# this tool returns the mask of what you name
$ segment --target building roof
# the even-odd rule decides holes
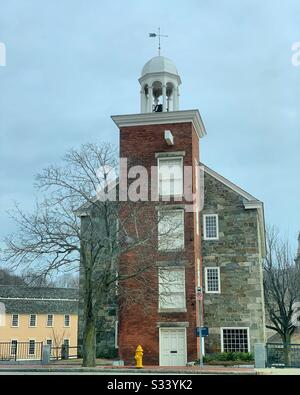
[[[178,76],[178,72],[176,67],[172,60],[163,56],[156,56],[149,60],[144,66],[142,70],[142,76],[147,75],[145,74],[160,73],[165,72],[176,75]]]
[[[35,287],[16,286],[0,285],[0,302],[4,304],[6,313],[25,314],[72,314],[76,314],[78,309],[78,290],[69,288],[57,288]]]
[[[259,230],[260,238],[262,249],[262,257],[265,257],[266,251],[266,238],[265,234],[266,232],[265,225],[264,210],[264,206],[263,202],[259,200],[244,190],[221,175],[207,166],[202,163],[199,164],[204,167],[204,172],[217,180],[225,186],[243,198],[243,205],[246,210],[257,210],[258,214],[259,222]]]

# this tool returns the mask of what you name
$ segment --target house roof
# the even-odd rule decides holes
[[[35,287],[16,286],[0,285],[0,302],[4,304],[6,313],[27,314],[45,314],[49,313],[60,314],[76,314],[78,309],[78,290],[69,288],[57,288]]]

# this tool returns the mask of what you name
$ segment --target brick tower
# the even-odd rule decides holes
[[[181,366],[196,359],[199,354],[199,339],[196,335],[196,328],[199,324],[200,301],[196,299],[197,287],[201,287],[201,234],[199,223],[199,212],[195,202],[188,201],[185,194],[186,184],[195,195],[199,196],[198,166],[199,162],[199,141],[206,133],[198,110],[179,110],[179,88],[181,80],[173,61],[158,55],[145,64],[139,81],[141,86],[141,113],[137,114],[111,116],[120,131],[120,157],[127,159],[128,170],[136,165],[145,167],[150,176],[152,168],[156,169],[158,182],[153,186],[149,177],[150,190],[157,187],[159,199],[152,202],[150,191],[148,196],[149,202],[135,202],[143,207],[145,219],[150,218],[158,225],[153,247],[158,252],[151,268],[144,273],[153,290],[150,294],[146,290],[141,302],[134,304],[123,304],[119,311],[119,330],[118,341],[120,358],[128,364],[133,364],[135,350],[139,343],[144,351],[144,365]],[[120,272],[125,271],[137,255],[133,251],[121,257],[119,264]],[[131,281],[129,289],[142,288],[144,283],[137,278]]]

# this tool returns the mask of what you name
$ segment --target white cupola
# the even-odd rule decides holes
[[[162,56],[156,56],[147,62],[142,69],[142,74],[139,80],[141,87],[141,113],[177,111],[179,110],[179,87],[181,83],[181,80],[175,65],[170,59]]]

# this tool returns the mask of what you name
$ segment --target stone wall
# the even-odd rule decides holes
[[[204,324],[209,327],[209,337],[205,339],[205,348],[207,353],[221,351],[221,327],[248,327],[250,335],[250,346],[252,351],[256,342],[265,342],[265,323],[262,276],[262,261],[258,233],[258,214],[256,209],[246,210],[243,204],[243,198],[213,177],[205,173],[205,200],[203,214],[218,214],[219,220],[219,240],[202,240],[203,268],[204,277],[204,268],[209,266],[220,267],[221,289],[221,294],[205,294],[204,301]]]

